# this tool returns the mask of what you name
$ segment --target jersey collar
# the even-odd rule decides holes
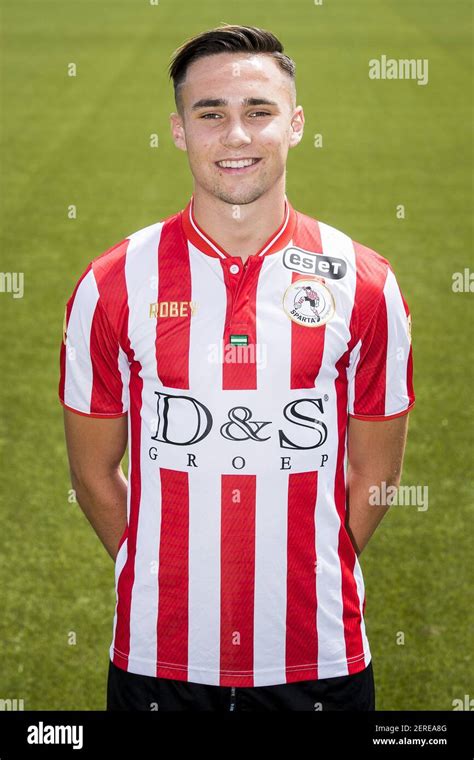
[[[231,255],[209,236],[205,232],[197,223],[194,217],[193,210],[193,195],[186,207],[180,212],[181,216],[182,226],[185,236],[192,244],[202,252],[212,257],[223,259],[230,258],[235,259]],[[289,243],[292,237],[296,223],[296,212],[285,194],[285,212],[283,222],[258,251],[253,255],[264,257],[282,249]]]

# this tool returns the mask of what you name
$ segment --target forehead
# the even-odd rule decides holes
[[[213,98],[224,98],[231,104],[238,104],[245,95],[271,95],[275,98],[288,98],[292,85],[290,77],[280,69],[279,65],[270,55],[242,53],[220,53],[200,58],[189,65],[187,70],[182,93],[187,104],[191,105],[198,99],[202,97]]]

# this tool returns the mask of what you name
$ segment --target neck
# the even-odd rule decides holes
[[[276,185],[255,201],[249,204],[228,204],[199,187],[195,187],[193,195],[193,216],[200,228],[231,256],[240,257],[244,263],[249,257],[257,252],[283,223],[285,212],[285,187]]]

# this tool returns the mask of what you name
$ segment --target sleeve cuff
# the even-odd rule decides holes
[[[109,419],[122,417],[127,415],[128,411],[117,413],[108,414],[104,413],[99,413],[85,412],[81,410],[76,409],[68,405],[59,397],[59,400],[63,407],[79,415],[87,417]]]
[[[371,421],[381,421],[393,419],[405,415],[411,411],[415,404],[414,400],[408,407],[401,411],[390,415],[368,415],[354,414],[349,412],[348,415],[353,418],[362,420]]]

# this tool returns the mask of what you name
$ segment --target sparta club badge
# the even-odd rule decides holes
[[[334,298],[322,279],[315,278],[313,279],[299,279],[291,284],[286,290],[283,299],[283,306],[286,313],[295,323],[310,327],[318,327],[327,323],[335,315],[335,303]]]

